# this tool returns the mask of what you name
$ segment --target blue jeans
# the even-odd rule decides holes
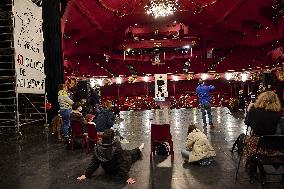
[[[209,120],[209,125],[213,125],[212,118],[211,110],[211,106],[210,103],[206,103],[208,104],[202,104],[200,105],[202,114],[202,117],[204,125],[207,125],[206,118],[206,113],[207,111],[207,115]]]
[[[198,161],[197,161],[200,165],[205,166],[210,165],[214,160],[214,158],[212,157],[208,157],[210,158],[205,158]],[[184,149],[182,149],[181,152],[183,158],[187,160],[188,160],[191,155],[192,152]]]
[[[69,135],[70,123],[70,115],[72,111],[71,109],[62,109],[60,110],[60,114],[61,116],[63,121],[62,130],[63,136],[67,136]]]
[[[190,155],[191,155],[191,151],[190,151],[183,149],[181,151],[182,157],[187,160],[188,160]]]

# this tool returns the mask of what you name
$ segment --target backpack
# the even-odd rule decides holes
[[[165,143],[158,143],[160,144],[156,145],[155,150],[158,156],[159,155],[164,156],[168,156],[169,154],[169,148],[167,144]]]
[[[232,152],[237,151],[239,155],[240,154],[243,152],[243,149],[245,145],[245,140],[246,136],[243,132],[242,134],[240,134],[234,143],[232,148],[231,151]]]

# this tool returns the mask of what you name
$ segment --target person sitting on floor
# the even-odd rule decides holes
[[[129,184],[134,184],[135,182],[134,178],[129,177],[128,173],[130,169],[132,164],[141,157],[141,152],[144,147],[144,143],[141,144],[139,148],[137,148],[130,150],[123,150],[119,141],[114,138],[114,131],[111,129],[106,129],[102,136],[102,141],[95,147],[94,154],[92,161],[86,170],[84,175],[77,178],[77,180],[83,180],[91,177],[92,173],[93,173],[99,168],[100,164],[107,174],[117,174],[124,180]]]
[[[82,111],[82,107],[80,103],[79,102],[75,102],[72,106],[72,110],[70,118],[71,122],[72,125],[72,122],[76,121],[79,122],[83,129],[84,133],[88,133],[87,132],[86,126],[87,122],[83,116],[81,112]]]
[[[274,92],[270,91],[266,91],[261,93],[257,98],[256,102],[251,104],[249,109],[245,120],[245,124],[252,128],[252,134],[246,141],[246,145],[244,149],[244,153],[246,162],[246,167],[248,170],[250,175],[254,175],[257,168],[253,158],[256,152],[259,137],[263,135],[272,135],[276,134],[277,128],[278,123],[281,117],[281,105],[280,101],[278,97]],[[262,150],[261,148],[260,154],[272,156],[280,153],[272,150]]]
[[[95,122],[98,135],[102,135],[103,132],[107,129],[113,128],[115,125],[117,126],[119,126],[116,124],[115,123],[115,118],[114,114],[111,109],[112,109],[112,102],[108,100],[104,103],[104,105],[102,109],[97,111],[96,113],[96,117]],[[118,129],[118,128],[119,127],[115,127],[115,133],[120,139],[122,143],[129,143],[126,139],[122,137]]]
[[[189,162],[197,162],[201,165],[208,165],[212,163],[213,161],[213,157],[217,156],[213,148],[209,142],[206,135],[198,129],[197,129],[195,125],[189,125],[188,130],[187,135],[188,133],[186,145],[186,150],[183,149],[181,152],[183,158],[187,160]]]

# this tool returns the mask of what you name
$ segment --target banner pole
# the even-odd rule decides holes
[[[19,134],[20,130],[20,126],[19,111],[19,95],[17,89],[16,90],[16,112],[17,126],[17,131]]]

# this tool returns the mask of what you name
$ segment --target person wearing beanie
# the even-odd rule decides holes
[[[86,170],[84,174],[76,179],[81,181],[91,177],[91,176],[100,166],[104,169],[106,173],[112,175],[117,174],[128,184],[133,184],[137,181],[130,177],[128,173],[130,169],[132,164],[138,160],[141,156],[142,149],[144,148],[144,142],[138,147],[134,149],[130,150],[123,150],[119,141],[114,138],[114,131],[111,129],[106,129],[102,136],[102,140],[96,146],[94,150],[94,155],[91,162]]]

